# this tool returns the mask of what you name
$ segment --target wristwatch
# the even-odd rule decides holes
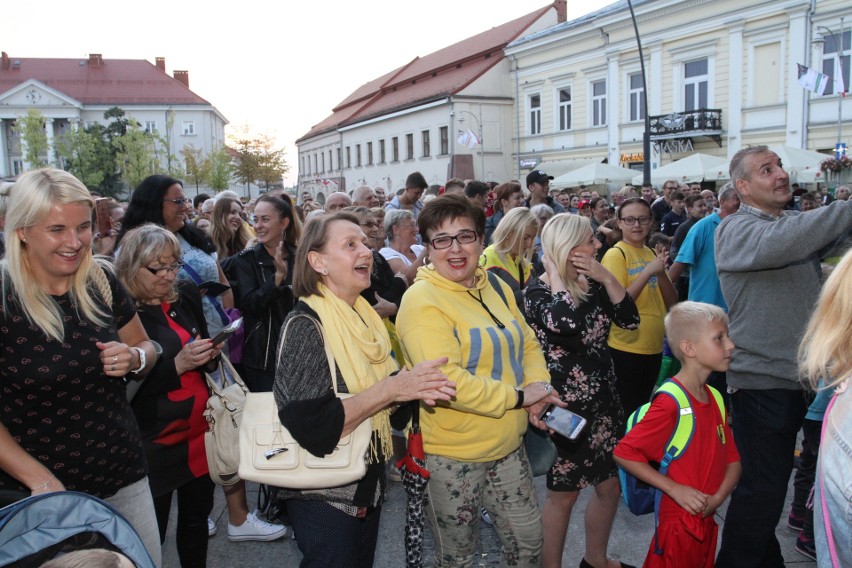
[[[147,357],[146,353],[143,348],[135,347],[130,348],[137,351],[139,355],[140,361],[140,366],[136,369],[132,369],[129,371],[135,374],[139,374],[146,366],[147,362]]]

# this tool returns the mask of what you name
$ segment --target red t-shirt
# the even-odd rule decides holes
[[[711,496],[716,492],[724,478],[728,463],[741,461],[729,427],[722,417],[709,389],[705,386],[708,402],[702,404],[687,391],[695,420],[694,434],[686,451],[676,460],[671,463],[667,475],[677,483],[691,487]],[[665,451],[665,446],[673,434],[679,413],[678,405],[671,396],[662,394],[655,397],[646,415],[621,441],[613,453],[620,458],[638,462],[661,461]],[[681,512],[681,508],[667,495],[663,494],[660,507],[660,516]]]

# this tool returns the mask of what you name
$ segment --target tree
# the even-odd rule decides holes
[[[274,148],[274,141],[268,134],[252,135],[247,126],[242,126],[230,137],[232,146],[237,153],[235,160],[234,175],[238,181],[246,184],[248,190],[252,183],[265,182],[267,189],[270,182],[279,181],[289,168],[284,157],[285,152]]]
[[[48,139],[45,130],[45,117],[39,110],[30,108],[25,117],[19,117],[17,121],[17,127],[25,148],[24,161],[32,168],[40,168],[48,166],[49,158],[46,160],[41,156],[47,156],[49,150]]]
[[[57,138],[56,147],[57,154],[65,160],[66,170],[82,181],[87,187],[105,195],[112,196],[112,192],[108,191],[103,187],[103,183],[114,170],[115,164],[112,153],[103,136],[103,126],[97,124],[85,129],[68,129],[63,136]]]
[[[191,144],[186,144],[181,151],[186,165],[186,181],[196,186],[196,194],[198,194],[200,184],[207,183],[210,175],[210,160],[204,157],[202,149],[197,149]]]
[[[150,133],[143,131],[135,121],[130,121],[124,135],[116,137],[111,142],[116,151],[115,158],[121,180],[131,188],[135,188],[144,178],[155,173],[160,169],[155,156],[155,139]]]
[[[223,146],[210,153],[205,160],[209,171],[208,184],[210,188],[216,191],[226,190],[230,184],[230,179],[233,173],[233,163],[227,148]]]

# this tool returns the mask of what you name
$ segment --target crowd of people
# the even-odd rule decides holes
[[[471,566],[481,521],[494,524],[505,565],[560,567],[573,509],[582,489],[594,491],[585,508],[585,548],[581,568],[630,567],[609,555],[609,539],[620,496],[618,466],[663,492],[655,542],[651,543],[644,566],[783,566],[775,528],[782,516],[799,430],[805,433],[788,524],[798,530],[796,549],[811,558],[849,557],[851,528],[840,511],[848,511],[849,395],[843,390],[852,370],[849,353],[852,210],[847,187],[825,195],[792,188],[777,156],[761,145],[739,151],[731,162],[731,182],[720,189],[668,180],[660,189],[624,187],[606,196],[588,187],[554,191],[544,170],[502,183],[454,179],[434,188],[416,171],[395,194],[366,186],[329,194],[321,205],[308,191],[295,198],[278,189],[248,201],[231,192],[188,199],[179,179],[153,174],[134,189],[128,203],[110,205],[108,221],[95,217],[95,199],[80,181],[60,170],[33,170],[0,190],[0,216],[5,216],[0,404],[0,494],[11,499],[68,488],[107,500],[129,519],[158,565],[174,494],[177,498],[176,546],[182,566],[206,566],[214,491],[204,449],[206,374],[228,355],[251,390],[273,392],[282,423],[306,451],[321,457],[369,417],[373,428],[366,476],[356,483],[319,490],[279,490],[305,566],[373,566],[384,496],[405,450],[404,433],[415,404],[420,408],[435,566]],[[224,487],[230,540],[275,540],[289,530],[249,509],[244,481]],[[672,375],[695,415],[695,442],[665,477],[655,470],[680,412],[671,398],[653,394]],[[557,449],[541,511],[523,438],[530,427],[548,431]],[[541,417],[554,404],[587,420],[582,434],[571,440],[552,431]],[[212,338],[235,318],[235,309],[243,315],[242,341],[213,344]],[[714,512],[731,495],[717,558]],[[625,437],[626,417],[651,400],[646,418]],[[819,428],[824,419],[830,435],[820,446]],[[816,510],[805,505],[814,486]]]

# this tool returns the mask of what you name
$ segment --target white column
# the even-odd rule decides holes
[[[742,110],[745,93],[743,86],[743,72],[744,60],[747,56],[743,48],[743,34],[744,24],[739,21],[728,26],[729,37],[729,69],[728,76],[729,84],[727,106],[721,105],[723,113],[727,113],[727,156],[729,160],[742,146],[741,132],[742,128]]]
[[[47,151],[47,160],[48,166],[55,167],[57,166],[57,162],[54,144],[54,118],[47,118],[45,121],[45,128],[47,139],[48,148]]]
[[[612,52],[608,58],[607,87],[607,109],[608,147],[608,160],[609,164],[618,165],[620,157],[620,132],[619,128],[621,101],[621,96],[619,86],[619,58],[617,52]]]
[[[807,25],[807,7],[803,5],[801,9],[788,11],[789,15],[788,38],[788,58],[786,65],[788,70],[786,119],[785,136],[787,145],[806,148],[809,119],[809,109],[806,103],[806,91],[798,83],[797,63],[808,61],[807,53],[810,47],[807,43],[808,34]]]
[[[9,157],[7,153],[6,132],[5,133],[6,125],[3,119],[0,119],[0,177],[4,177],[9,175],[7,168],[8,167]]]

